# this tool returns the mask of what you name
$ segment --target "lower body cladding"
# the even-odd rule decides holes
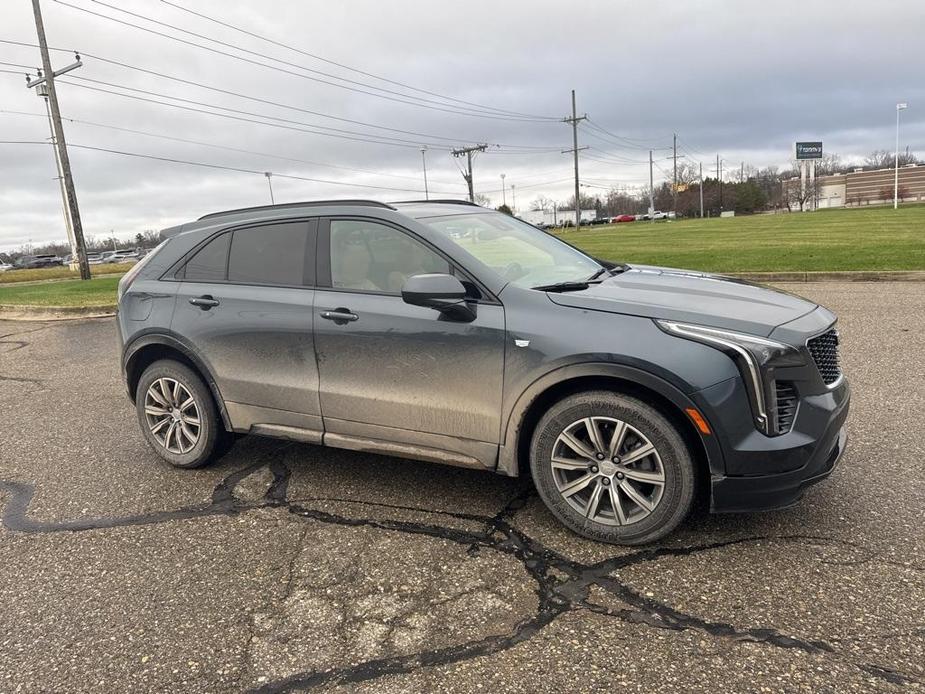
[[[716,512],[746,512],[779,509],[791,505],[800,499],[807,487],[831,474],[844,451],[847,438],[844,425],[849,410],[850,390],[846,380],[842,377],[835,386],[822,393],[801,396],[791,428],[787,433],[776,436],[766,436],[755,429],[744,390],[739,379],[733,379],[704,390],[697,394],[715,417],[711,422],[724,457],[725,474],[711,474],[711,511]]]

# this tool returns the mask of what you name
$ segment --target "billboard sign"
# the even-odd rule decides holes
[[[802,160],[821,159],[823,156],[823,145],[821,141],[816,142],[796,142],[795,144],[796,160]]]

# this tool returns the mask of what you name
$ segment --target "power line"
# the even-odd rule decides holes
[[[498,120],[536,122],[555,122],[544,119],[526,118],[492,114],[471,109],[446,108],[428,103],[419,103],[407,99],[416,99],[421,102],[429,100],[350,80],[239,47],[132,12],[95,0],[90,1],[108,8],[178,31],[247,53],[297,68],[304,71],[327,76],[336,79],[384,92],[379,94],[355,87],[308,75],[225,51],[145,27],[60,0],[53,0],[59,4],[101,18],[190,46],[247,63],[304,79],[394,102],[455,114]]]
[[[415,139],[398,138],[393,136],[332,127],[315,123],[308,123],[260,113],[256,113],[243,110],[162,93],[95,79],[79,76],[75,78],[91,83],[140,93],[190,104],[199,105],[230,112],[314,128],[339,133],[361,137],[368,137],[383,141],[392,141],[406,144],[411,146],[420,147],[421,138]],[[438,136],[434,139],[440,139],[456,143],[459,139],[443,138]],[[438,147],[436,142],[427,143]]]
[[[109,64],[173,81],[190,86],[265,104],[338,121],[386,131],[443,141],[454,144],[459,142],[461,138],[411,131],[329,114],[222,88],[183,78],[90,53],[82,52],[82,55]],[[519,144],[501,143],[493,143],[493,146],[517,149],[555,152],[555,148]],[[117,84],[97,81],[100,83],[125,89],[135,90],[135,88]],[[168,98],[180,99],[181,98],[152,92],[144,92]],[[29,68],[29,66],[10,63],[11,66]],[[311,127],[329,128],[329,126],[311,124]],[[375,137],[387,137],[381,135],[369,134]],[[18,45],[22,42],[10,42]],[[355,131],[343,131],[356,134]]]
[[[161,2],[182,11],[271,44],[293,51],[300,54],[365,76],[408,89],[440,98],[445,100],[494,111],[504,114],[540,119],[548,119],[549,117],[541,116],[487,106],[475,102],[471,102],[413,86],[405,83],[384,77],[335,61],[320,56],[242,28],[230,23],[190,9],[168,0],[161,0]]]
[[[411,131],[332,115],[234,91],[220,88],[136,66],[90,53],[83,53],[83,57],[90,57],[103,62],[204,89],[261,103],[339,121],[382,130],[437,140],[442,140],[446,143],[458,143],[461,138]],[[124,85],[87,78],[80,78],[87,81],[155,96],[227,110],[236,110],[226,107],[199,102],[147,90],[143,90]],[[368,135],[374,138],[394,140],[412,145],[422,142],[422,139],[406,140],[373,133],[362,133],[355,131],[338,129],[318,124],[301,123],[305,125],[354,135]],[[525,153],[542,153],[558,151],[559,148],[531,145],[504,143],[490,143],[494,147],[521,150]],[[236,111],[241,113],[279,120],[286,120],[260,114],[253,114],[243,111]],[[29,66],[10,63],[0,63],[29,69]],[[427,144],[439,146],[432,142]]]
[[[668,138],[631,138],[617,135],[607,130],[595,122],[589,119],[586,123],[600,132],[609,136],[619,141],[622,141],[639,149],[648,149],[644,147],[640,147],[638,143],[648,143],[665,141]]]
[[[80,78],[84,81],[90,81],[153,96],[174,100],[229,112],[221,113],[143,97],[135,94],[127,94],[68,80],[60,80],[63,84],[169,107],[251,123],[340,139],[417,149],[421,143],[414,140],[405,140],[383,136],[379,137],[362,133],[350,134],[356,132],[338,129],[262,114],[171,96],[131,87],[113,84],[87,78]],[[256,120],[256,117],[280,122],[276,123]],[[322,132],[329,129],[336,132]],[[315,130],[311,128],[319,128],[323,130]]]
[[[325,163],[246,149],[227,146],[219,144],[172,136],[108,124],[94,122],[62,116],[62,119],[71,123],[96,127],[183,143],[196,145],[293,162],[385,177],[413,180],[419,180],[418,176],[406,176]],[[0,113],[45,118],[44,114],[5,110],[0,110]],[[456,182],[436,181],[442,185],[456,185]]]
[[[87,150],[172,163],[264,176],[266,172],[262,170],[235,167],[205,162],[201,162],[100,147],[69,143],[69,147]],[[384,191],[422,193],[421,189],[401,188],[362,184],[335,180],[301,176],[292,174],[284,174],[273,172],[274,177],[303,181]],[[29,141],[0,141],[0,144],[50,144],[46,142]],[[441,192],[435,194],[452,196],[457,193]]]
[[[292,105],[217,87],[153,70],[106,58],[93,54],[84,52],[82,55],[110,64],[199,88],[282,108],[339,121],[392,132],[451,142],[459,142],[459,137],[449,137],[395,128],[344,117],[336,116]]]

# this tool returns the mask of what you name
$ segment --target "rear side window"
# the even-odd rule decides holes
[[[229,249],[232,237],[232,233],[224,233],[206,244],[186,263],[182,276],[186,281],[211,282],[220,282],[225,280]]]
[[[297,222],[234,230],[228,266],[228,281],[241,283],[301,286],[305,283],[306,258],[308,247],[308,225],[304,222]]]
[[[301,221],[238,229],[215,237],[194,254],[175,277],[193,282],[230,282],[246,284],[292,286],[311,286],[313,282],[315,225],[310,222]]]

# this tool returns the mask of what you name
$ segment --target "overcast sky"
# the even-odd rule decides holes
[[[155,0],[42,0],[49,46],[81,51],[85,65],[57,83],[69,144],[252,170],[243,173],[71,147],[71,161],[86,235],[129,237],[142,230],[162,228],[219,209],[269,203],[266,171],[271,171],[276,202],[351,196],[391,200],[423,197],[420,146],[425,143],[430,196],[463,197],[466,189],[451,148],[486,141],[490,150],[475,157],[475,189],[500,205],[502,172],[509,202],[524,210],[539,193],[562,201],[571,193],[570,127],[556,120],[570,114],[570,89],[577,89],[579,113],[591,117],[579,132],[582,178],[598,193],[611,186],[637,187],[648,182],[647,148],[657,148],[657,182],[670,170],[671,133],[678,132],[682,156],[712,172],[718,152],[731,170],[741,163],[787,166],[795,139],[824,140],[825,150],[849,159],[894,146],[896,101],[910,103],[902,115],[901,144],[925,155],[925,3],[920,0],[711,1],[483,2],[257,0],[169,0],[175,4],[286,45],[276,45]],[[44,145],[0,144],[0,251],[65,237],[52,150]],[[0,141],[41,141],[49,135],[43,101],[25,86],[20,65],[38,65],[37,48],[0,43],[0,80]],[[29,0],[3,0],[0,40],[37,42]],[[115,18],[247,59],[242,61],[97,16]],[[107,59],[202,85],[188,84],[113,64]],[[52,52],[58,69],[74,61],[70,52]]]

